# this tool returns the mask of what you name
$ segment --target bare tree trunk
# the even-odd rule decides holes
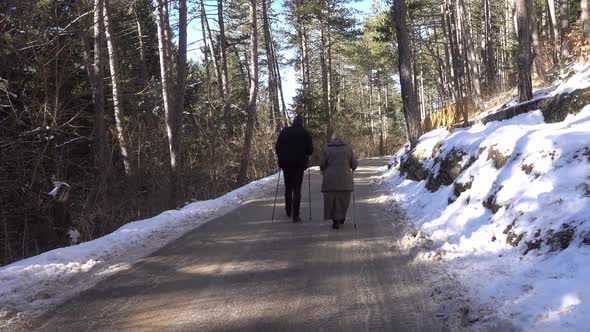
[[[248,57],[247,50],[244,50],[244,56],[246,71],[246,82],[248,85],[249,87],[249,82],[250,82],[252,78],[251,73],[251,69],[250,65],[248,61],[249,61]],[[236,51],[237,53],[237,49],[236,47]]]
[[[454,31],[456,60],[454,64],[454,69],[457,73],[459,82],[458,93],[458,100],[466,96],[469,88],[468,85],[468,60],[466,54],[466,48],[464,44],[464,34],[463,30],[464,28],[462,22],[463,18],[458,14],[461,11],[460,0],[452,0],[454,10],[451,10],[452,20]]]
[[[357,95],[359,96],[358,101],[360,115],[364,118],[366,118],[365,110],[364,106],[365,106],[363,89],[364,81],[363,83],[361,79],[356,79],[357,84],[358,82],[357,91]]]
[[[97,86],[94,70],[94,66],[92,50],[92,45],[93,41],[87,30],[81,29],[80,31],[80,35],[82,43],[82,54],[86,71],[88,76],[92,94],[94,100],[94,91],[96,84]],[[89,9],[85,8],[86,2],[82,2],[81,7],[78,7],[79,15]],[[46,126],[47,124],[45,118],[43,125]]]
[[[588,0],[581,0],[581,19],[583,27],[583,31],[584,37],[587,42],[590,42],[590,19],[588,5]]]
[[[368,88],[369,102],[368,111],[368,115],[370,127],[371,145],[371,150],[373,150],[375,145],[375,129],[373,115],[374,111],[373,102],[373,85],[372,70],[368,70],[370,71],[367,74]]]
[[[140,85],[143,90],[147,86],[148,78],[145,53],[144,36],[142,25],[138,13],[138,8],[139,4],[136,0],[133,7],[134,15],[137,31],[139,45],[140,65]]]
[[[328,90],[328,100],[330,115],[330,122],[333,116],[335,107],[334,104],[334,89],[333,82],[332,59],[332,44],[330,28],[328,26],[326,30],[327,38],[327,51],[326,55],[327,59],[327,68]]]
[[[230,137],[233,135],[233,126],[230,111],[230,99],[229,82],[227,60],[227,42],[225,34],[225,27],[223,13],[223,0],[217,0],[218,8],[218,23],[220,31],[220,53],[221,75],[221,80],[223,88],[223,113],[225,121],[227,132]]]
[[[251,70],[250,89],[248,106],[247,111],[247,120],[246,125],[244,146],[243,148],[237,182],[240,186],[245,184],[248,178],[248,169],[251,151],[252,140],[254,132],[254,127],[256,115],[257,107],[258,79],[258,48],[257,25],[257,9],[256,0],[250,0],[250,15],[251,31],[250,42],[251,62],[250,60]]]
[[[504,12],[503,23],[501,29],[502,42],[501,61],[500,67],[501,87],[503,90],[508,84],[509,79],[507,73],[509,66],[509,61],[508,38],[509,24],[511,16],[511,6],[509,1],[504,1]]]
[[[209,52],[206,29],[205,28],[205,21],[207,20],[204,7],[203,0],[201,0],[199,6],[201,17],[201,26],[203,42],[205,43],[204,52],[204,59],[206,79],[207,91],[207,99],[210,103],[211,97],[211,76],[210,71]]]
[[[425,118],[427,114],[427,108],[426,103],[427,105],[427,99],[425,91],[424,80],[424,72],[422,67],[421,65],[420,72],[420,89],[419,94],[420,92],[420,97],[421,111],[423,115],[421,119]]]
[[[418,110],[413,89],[411,74],[411,67],[412,55],[408,31],[408,27],[406,22],[407,10],[405,0],[394,1],[393,8],[393,17],[397,35],[398,48],[400,81],[401,92],[403,104],[404,115],[406,119],[408,136],[412,148],[415,147],[421,134],[420,122]]]
[[[382,89],[381,84],[379,84],[378,89],[378,109],[380,121],[380,127],[379,148],[379,153],[381,156],[385,155],[385,113],[383,109],[382,100],[381,93],[382,95]]]
[[[481,94],[480,74],[477,56],[470,32],[470,22],[466,19],[464,2],[463,0],[459,0],[458,7],[459,10],[457,14],[459,18],[459,25],[461,26],[462,38],[465,47],[465,51],[467,59],[467,66],[469,71],[469,75],[471,83],[471,94],[478,108],[484,109],[482,93]],[[464,124],[468,125],[468,112],[464,111],[463,114]]]
[[[102,50],[104,31],[104,23],[102,19],[103,15],[104,0],[94,0],[94,61],[93,66],[94,84],[92,84],[93,92],[95,119],[95,131],[94,135],[95,157],[95,163],[97,167],[102,168],[105,164],[105,140],[104,105],[104,84],[103,61]]]
[[[417,103],[420,116],[421,116],[421,105],[419,91],[420,91],[419,87],[418,72],[417,67],[419,60],[420,56],[416,54],[415,47],[416,41],[415,41],[411,38],[410,42],[410,46],[412,51],[413,56],[412,63],[412,70],[411,75],[412,73],[413,90],[415,94],[415,99]]]
[[[435,56],[437,75],[438,73],[438,80],[437,89],[439,93],[439,99],[444,100],[448,98],[447,89],[447,83],[445,75],[444,64],[441,57],[439,44],[440,42],[438,31],[437,21],[433,19],[433,27],[434,47],[434,51],[432,51],[432,45],[426,45],[430,48],[430,52]],[[435,12],[432,16],[436,17]]]
[[[389,109],[388,89],[388,79],[389,78],[385,77],[384,82],[384,89],[385,107],[383,113],[384,126],[385,130],[384,135],[384,141],[386,141],[388,137],[388,133],[387,133],[389,126],[387,120],[387,113]]]
[[[208,21],[203,0],[200,0],[201,15],[202,19],[202,23],[204,26],[208,37],[206,41],[209,47],[209,51],[212,57],[214,67],[218,82],[217,86],[220,99],[224,97],[224,92],[223,88],[222,79],[221,69],[219,63],[218,56],[217,56],[214,48],[213,39],[210,27]]]
[[[303,31],[303,23],[301,22],[301,18],[297,15],[297,30],[300,44],[299,47],[300,47],[299,54],[301,79],[302,91],[304,98],[306,97],[307,89],[307,84],[305,72],[305,64],[306,66],[305,57],[306,56],[305,51],[306,51],[304,45],[305,41],[305,37]]]
[[[326,62],[328,60],[326,55],[327,45],[325,33],[325,28],[322,22],[321,24],[320,31],[321,50],[320,51],[320,60],[322,87],[322,102],[323,108],[326,118],[326,134],[327,142],[329,142],[332,134],[331,114],[330,110],[329,99],[329,93],[328,70]]]
[[[175,135],[174,128],[174,109],[172,102],[173,95],[171,81],[171,61],[170,57],[171,51],[169,48],[170,43],[168,43],[166,30],[168,25],[167,21],[168,19],[165,0],[158,0],[157,5],[158,44],[159,51],[160,69],[162,97],[165,114],[165,118],[167,134],[169,144],[170,158],[170,178],[168,198],[169,200],[168,205],[173,208],[176,193],[175,182],[172,181],[175,175],[177,164],[174,142]]]
[[[453,92],[453,101],[458,101],[463,95],[463,88],[462,84],[463,78],[462,63],[460,53],[460,48],[457,37],[457,31],[455,10],[452,7],[451,0],[444,0],[445,8],[444,7],[447,27],[447,35],[450,47],[451,63],[451,74],[453,86],[452,90]]]
[[[104,0],[103,7],[104,13],[103,13],[109,59],[109,65],[111,74],[113,107],[116,127],[117,137],[126,175],[131,176],[135,173],[133,167],[129,150],[129,145],[123,122],[123,112],[120,100],[119,84],[120,80],[120,74],[117,66],[119,62],[114,45],[114,40],[109,14],[108,4]]]
[[[166,33],[166,17],[164,12],[165,0],[158,0],[157,7],[158,40],[159,54],[160,66],[161,84],[163,104],[166,114],[171,113],[171,86],[169,81],[170,77],[170,65],[171,65],[169,56],[170,52],[168,45]],[[170,137],[170,132],[167,133]],[[170,131],[171,127],[167,129]]]
[[[288,117],[286,104],[283,92],[282,83],[278,58],[275,51],[275,45],[273,42],[272,46],[271,44],[272,48],[273,57],[275,60],[275,68],[277,80],[277,84],[280,96],[282,108],[282,114],[284,118],[284,124],[285,126],[289,126],[290,122]]]
[[[559,0],[559,4],[561,25],[560,35],[561,41],[561,55],[562,59],[567,60],[570,55],[570,45],[567,36],[570,31],[569,16],[569,5],[568,0]]]
[[[178,0],[179,11],[178,26],[178,43],[177,66],[177,73],[176,78],[177,86],[175,100],[175,110],[177,133],[180,133],[181,127],[182,111],[183,113],[185,96],[187,69],[187,0]]]
[[[172,134],[169,138],[170,142],[171,171],[171,176],[170,180],[172,189],[172,197],[174,204],[179,197],[179,179],[181,178],[182,152],[182,144],[181,140],[182,134],[182,125],[187,73],[187,5],[186,0],[178,0],[178,41],[176,85],[175,91],[174,108],[171,114]]]
[[[541,80],[545,81],[547,77],[546,72],[544,58],[544,51],[542,41],[539,37],[537,23],[534,16],[534,11],[532,7],[529,17],[529,21],[532,41],[532,45],[535,55],[535,66],[537,70],[537,73]]]
[[[162,0],[162,8],[164,27],[164,41],[166,46],[164,49],[166,53],[166,58],[169,64],[168,65],[169,71],[167,72],[168,76],[168,81],[170,97],[170,105],[173,105],[174,99],[174,95],[175,83],[173,79],[172,68],[173,49],[172,34],[171,27],[170,27],[169,2],[171,0]]]
[[[304,24],[302,24],[303,50],[304,53],[303,60],[305,63],[305,72],[306,92],[309,99],[309,93],[311,88],[310,73],[310,69],[309,52],[307,36],[307,30]],[[307,102],[307,114],[311,114],[312,108],[311,103]],[[309,121],[309,117],[306,117],[307,121]]]
[[[517,33],[519,42],[518,63],[518,87],[519,101],[521,102],[532,99],[533,96],[532,91],[531,68],[534,59],[534,55],[531,51],[531,34],[529,28],[529,15],[533,14],[528,10],[532,9],[531,0],[515,0],[514,3],[515,14],[518,25]]]
[[[491,9],[490,4],[490,0],[483,0],[484,8],[484,48],[486,76],[486,84],[487,88],[492,90],[495,89],[497,73],[496,72],[496,62],[494,50],[493,39],[493,29]]]
[[[303,112],[306,116],[305,117],[306,121],[309,121],[309,117],[310,109],[306,106],[309,104],[307,100],[308,98],[308,78],[306,74],[306,67],[307,63],[306,59],[307,55],[305,26],[300,15],[297,13],[297,29],[299,40],[299,55],[300,67],[301,81],[301,85],[303,100],[304,107],[303,108]]]
[[[270,115],[274,122],[276,117],[276,121],[275,125],[277,129],[281,127],[279,99],[277,89],[277,81],[274,62],[275,64],[274,54],[272,48],[272,43],[269,18],[268,16],[267,1],[269,1],[269,8],[271,4],[270,0],[262,0],[263,27],[265,39],[265,46],[267,59],[268,77],[268,89],[269,95]]]
[[[551,39],[553,42],[553,62],[556,66],[559,62],[559,54],[560,50],[559,41],[559,35],[558,26],[555,9],[555,0],[547,0],[547,6],[549,14],[550,30],[551,35]]]
[[[450,85],[447,90],[449,94],[447,97],[448,100],[454,100],[455,92],[455,83],[453,69],[452,64],[451,66],[453,56],[449,48],[451,44],[450,27],[449,20],[450,18],[447,9],[447,1],[445,0],[441,5],[440,10],[441,22],[441,29],[443,33],[443,38],[447,41],[444,44],[444,51],[445,69],[444,73],[446,82]]]
[[[236,44],[235,44],[231,46],[233,48],[237,63],[239,68],[239,72],[241,73],[240,77],[243,81],[244,87],[249,85],[250,77],[250,69],[248,64],[248,60],[246,55],[244,56],[244,60],[243,62]]]

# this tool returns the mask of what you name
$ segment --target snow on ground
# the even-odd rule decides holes
[[[576,90],[590,87],[590,63],[574,62],[563,69],[559,79],[551,87],[540,89],[534,91],[533,98],[530,102],[540,99],[551,97],[561,94],[569,94]],[[515,106],[518,102],[516,97],[514,97],[509,99],[506,103],[500,104],[477,115],[475,119],[477,121],[482,119],[489,115],[494,113],[503,108]],[[492,99],[492,102],[496,103],[498,102]]]
[[[401,205],[418,230],[427,235],[433,241],[430,250],[440,253],[450,275],[462,284],[475,308],[494,308],[494,318],[511,321],[517,327],[530,331],[588,331],[590,324],[590,290],[588,279],[590,272],[590,105],[574,116],[570,115],[561,123],[545,124],[541,111],[535,111],[507,120],[451,131],[441,129],[430,132],[421,137],[414,153],[428,173],[435,176],[441,171],[441,162],[455,155],[460,157],[456,163],[460,172],[452,184],[442,186],[432,193],[427,187],[428,180],[412,181],[400,173],[400,162],[409,156],[407,146],[391,158],[394,166],[384,174],[383,181],[396,201]],[[561,91],[568,87],[556,87]]]
[[[89,288],[105,277],[128,267],[136,261],[146,256],[189,231],[209,221],[226,213],[250,200],[259,198],[264,194],[274,190],[276,175],[256,181],[216,199],[191,203],[178,210],[166,211],[152,218],[128,223],[109,235],[73,246],[53,250],[0,268],[0,330],[13,319],[17,319],[24,314],[46,309],[62,302],[73,295]]]

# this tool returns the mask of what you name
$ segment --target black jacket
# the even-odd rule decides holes
[[[308,158],[313,152],[313,145],[311,136],[308,131],[304,129],[299,121],[297,121],[291,126],[283,129],[279,135],[275,147],[278,160],[278,164],[280,168],[308,168]]]

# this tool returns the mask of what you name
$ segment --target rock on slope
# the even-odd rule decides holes
[[[385,182],[394,197],[413,221],[418,230],[430,237],[431,259],[442,259],[448,267],[449,276],[456,279],[465,287],[474,307],[478,308],[480,315],[506,319],[525,330],[582,330],[590,326],[590,290],[587,286],[590,252],[590,105],[569,115],[561,122],[545,123],[544,112],[536,110],[503,120],[477,124],[470,128],[449,131],[441,129],[425,134],[412,152],[405,147],[392,158],[392,168],[385,174]],[[473,321],[486,321],[486,316]]]

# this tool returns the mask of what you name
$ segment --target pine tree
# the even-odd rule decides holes
[[[407,8],[405,0],[401,1],[395,1],[392,7],[392,13],[397,35],[399,72],[404,114],[406,121],[408,137],[412,147],[416,146],[419,137],[421,133],[419,122],[420,122],[417,104],[415,98],[415,93],[413,89],[411,67],[412,51],[410,45],[407,20]]]

